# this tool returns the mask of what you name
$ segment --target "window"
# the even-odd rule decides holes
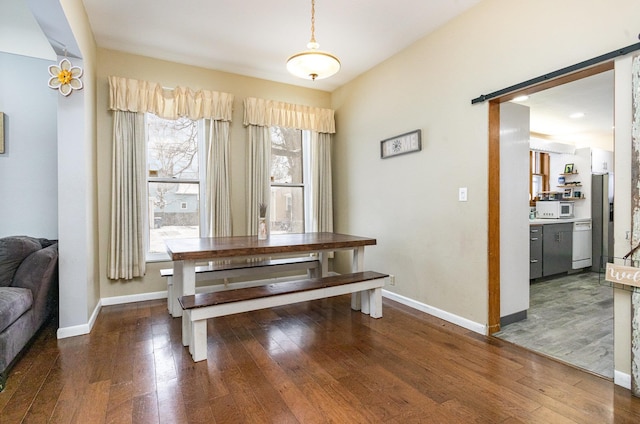
[[[305,205],[309,203],[305,198],[310,194],[306,186],[308,179],[308,131],[277,127],[270,127],[271,139],[271,197],[269,207],[270,229],[271,234],[286,233],[305,233],[305,220],[306,214]]]
[[[148,182],[147,186],[148,204],[147,260],[165,260],[167,256],[164,240],[173,238],[198,237],[202,235],[204,227],[201,211],[203,210],[204,169],[202,165],[203,139],[202,123],[185,118],[174,120],[163,119],[151,114],[146,114],[147,160],[147,168]]]
[[[535,202],[541,192],[548,191],[550,190],[549,163],[549,154],[540,152],[530,151],[530,177],[529,192],[530,206],[535,206]]]

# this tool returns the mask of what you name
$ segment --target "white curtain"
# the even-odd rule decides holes
[[[311,184],[312,192],[311,231],[316,232],[333,232],[333,227],[332,180],[331,150],[331,134],[311,132]]]
[[[207,161],[207,186],[208,190],[206,198],[206,207],[208,220],[209,236],[215,237],[232,235],[232,225],[230,199],[229,164],[229,121],[207,120],[208,124]]]
[[[260,203],[268,204],[270,197],[271,153],[271,140],[269,127],[254,125],[249,125],[247,129],[249,143],[247,154],[247,170],[246,201],[248,206],[247,211],[247,235],[257,235],[258,231],[258,225],[259,207]]]
[[[310,230],[315,231],[333,231],[332,181],[331,176],[331,134],[335,132],[334,110],[285,103],[248,97],[244,102],[244,125],[248,127],[249,141],[249,163],[247,167],[248,194],[247,231],[249,235],[257,234],[258,203],[268,203],[270,192],[271,145],[269,127],[277,126],[311,131],[311,159],[312,165],[311,180],[312,197]]]
[[[206,90],[195,90],[179,87],[168,90],[157,83],[111,76],[109,80],[109,109],[114,111],[111,231],[108,264],[108,278],[128,280],[145,274],[143,219],[146,203],[146,164],[144,156],[146,149],[144,130],[144,113],[151,113],[166,119],[176,119],[180,117],[187,117],[193,120],[210,119],[207,153],[207,183],[212,193],[207,193],[207,208],[210,233],[214,235],[231,235],[230,194],[228,176],[229,148],[229,123],[232,117],[233,95]]]
[[[144,220],[143,213],[146,204],[145,195],[145,155],[144,118],[141,113],[115,111],[113,122],[113,149],[111,203],[111,224],[108,257],[108,279],[131,279],[144,276],[146,268],[143,233]]]

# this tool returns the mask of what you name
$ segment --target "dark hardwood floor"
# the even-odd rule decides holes
[[[151,301],[103,308],[90,335],[55,340],[55,322],[48,325],[9,375],[7,389],[0,394],[0,423],[16,423],[410,423],[640,423],[640,399],[607,380],[538,355],[504,341],[479,335],[385,299],[384,318],[377,320],[350,310],[349,296],[335,298],[209,320],[209,359],[195,364],[181,343],[180,320],[170,318],[164,301]]]

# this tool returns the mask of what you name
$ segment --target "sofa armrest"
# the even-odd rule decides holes
[[[37,251],[28,256],[20,265],[16,271],[12,284],[13,287],[20,287],[32,290],[33,300],[34,319],[37,326],[41,325],[49,315],[52,309],[57,292],[58,274],[58,243]]]

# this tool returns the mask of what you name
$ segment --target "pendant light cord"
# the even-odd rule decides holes
[[[312,0],[311,15],[311,37],[310,42],[312,43],[316,43],[315,36],[315,0]]]

